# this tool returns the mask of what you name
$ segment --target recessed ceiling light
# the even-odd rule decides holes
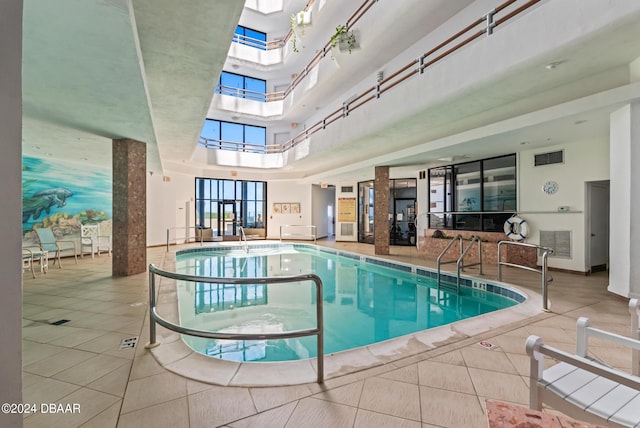
[[[240,118],[237,116],[232,116],[231,119],[233,120],[237,120]]]
[[[527,145],[530,143],[527,141],[524,141],[520,142],[520,145]]]
[[[576,125],[578,125],[583,124],[587,122],[587,120],[578,120],[573,123]]]

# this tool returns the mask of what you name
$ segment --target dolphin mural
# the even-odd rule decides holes
[[[37,220],[41,215],[43,211],[47,214],[50,214],[51,207],[54,205],[59,208],[66,205],[66,199],[74,195],[70,190],[64,188],[54,188],[36,192],[30,197],[23,197],[23,208],[22,213],[23,223],[27,222],[32,215],[33,220]]]

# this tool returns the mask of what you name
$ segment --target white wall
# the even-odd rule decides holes
[[[293,181],[273,181],[267,183],[267,238],[272,239],[279,239],[280,235],[280,226],[287,225],[312,225],[312,188],[311,184],[299,184]],[[300,214],[283,214],[274,213],[273,208],[273,203],[292,203],[295,202],[300,202]],[[284,231],[282,233],[293,233]]]
[[[540,244],[540,231],[571,231],[572,255],[570,259],[549,257],[549,266],[574,271],[585,272],[589,269],[586,258],[586,234],[587,226],[585,222],[587,206],[585,192],[587,181],[609,180],[609,141],[577,141],[565,144],[520,152],[518,160],[518,194],[520,215],[529,224],[529,237],[526,242]],[[534,155],[554,151],[564,149],[564,163],[534,167]],[[556,181],[559,185],[558,191],[552,195],[545,194],[542,190],[542,185],[549,180]],[[558,212],[558,206],[567,206],[571,209],[567,212]]]
[[[0,159],[0,179],[3,185],[2,196],[4,206],[2,224],[0,228],[3,243],[0,247],[0,272],[2,272],[2,299],[0,299],[0,320],[2,324],[0,331],[0,400],[4,403],[22,403],[22,277],[20,256],[22,243],[21,236],[22,180],[21,176],[22,154],[22,84],[21,80],[22,46],[22,15],[23,1],[1,1],[0,7],[0,64],[0,145],[2,152]],[[11,427],[23,427],[23,419],[21,414],[1,414],[2,426]]]
[[[176,203],[179,201],[192,201],[195,197],[195,176],[172,172],[168,175],[164,177],[158,174],[147,177],[147,245],[151,246],[166,245],[167,233],[167,229],[176,227]]]

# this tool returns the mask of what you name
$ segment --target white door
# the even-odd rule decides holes
[[[176,205],[175,228],[171,234],[176,243],[185,243],[188,235],[186,230],[187,224],[187,209],[186,209],[188,201],[176,201]]]
[[[608,269],[609,255],[609,181],[600,181],[596,182],[587,183],[589,218],[588,230],[589,254],[588,266],[591,272],[596,272]]]

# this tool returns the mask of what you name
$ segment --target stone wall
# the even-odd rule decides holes
[[[482,256],[484,265],[497,265],[497,260],[498,242],[508,240],[504,233],[498,232],[463,231],[445,230],[441,230],[444,234],[445,238],[434,238],[433,235],[436,229],[429,229],[425,231],[424,236],[420,236],[418,242],[418,250],[419,254],[423,254],[430,258],[436,259],[451,241],[458,234],[462,236],[464,240],[464,248],[468,247],[470,239],[474,236],[479,236],[482,241]],[[501,257],[503,262],[507,262],[537,268],[537,252],[535,248],[507,245],[503,245]],[[475,263],[478,259],[478,247],[475,243],[465,258],[465,263]],[[455,244],[449,251],[447,260],[455,259],[459,253],[459,246]]]

